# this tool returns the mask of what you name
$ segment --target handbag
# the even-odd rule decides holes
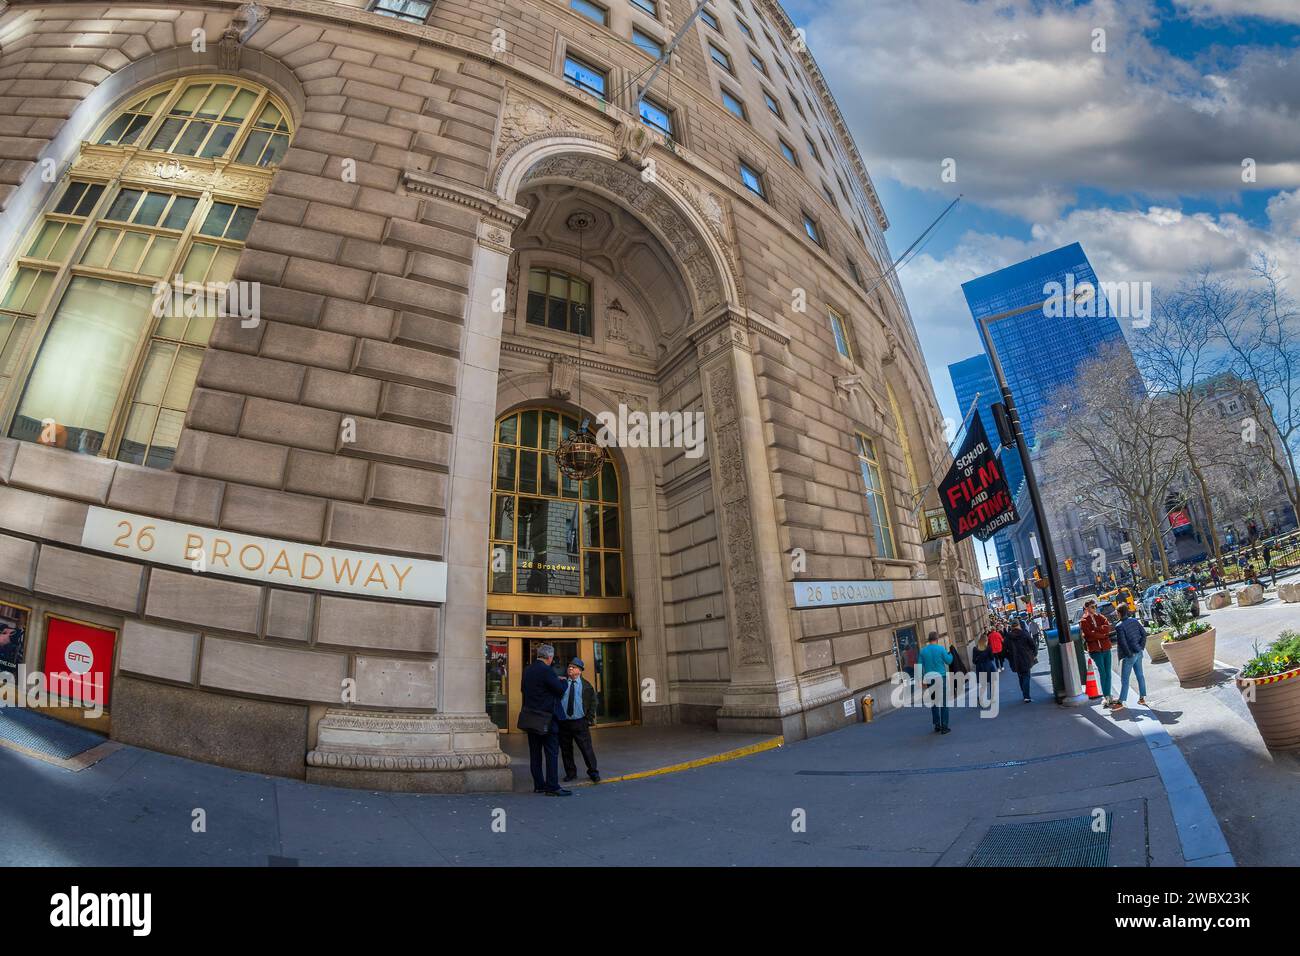
[[[549,712],[526,709],[521,709],[517,721],[518,729],[527,732],[544,734],[549,732],[552,716]]]

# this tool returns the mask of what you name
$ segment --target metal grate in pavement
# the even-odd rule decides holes
[[[106,739],[100,734],[50,718],[27,708],[5,707],[0,709],[0,738],[28,750],[51,757],[66,760],[104,743]]]
[[[1112,814],[1107,811],[1103,831],[1094,832],[1094,817],[1090,815],[1038,822],[993,825],[987,832],[965,865],[971,867],[1108,867]]]

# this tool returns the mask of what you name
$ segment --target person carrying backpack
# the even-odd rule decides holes
[[[1140,705],[1148,706],[1145,699],[1146,687],[1142,666],[1142,656],[1147,636],[1146,632],[1141,623],[1131,616],[1127,607],[1121,605],[1119,609],[1120,621],[1115,630],[1121,667],[1121,677],[1119,694],[1112,709],[1113,713],[1123,709],[1131,673],[1136,671]]]

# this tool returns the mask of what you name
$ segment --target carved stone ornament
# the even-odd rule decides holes
[[[618,299],[612,299],[606,307],[605,312],[605,332],[608,339],[615,341],[628,342],[628,336],[626,325],[628,314]]]
[[[84,144],[73,163],[72,173],[126,179],[138,183],[165,185],[181,182],[188,187],[228,194],[260,202],[267,195],[273,171],[242,170],[235,172],[228,167],[220,168],[211,160],[189,157],[184,164],[174,158],[161,160],[146,153],[124,153],[115,147],[99,147],[93,144]]]
[[[644,182],[638,174],[624,165],[611,163],[595,157],[576,154],[562,154],[545,158],[532,168],[525,178],[524,183],[553,178],[586,184],[603,190],[639,215],[664,241],[685,273],[703,311],[708,311],[723,303],[723,288],[705,244],[688,219],[656,186]]]
[[[231,72],[238,72],[242,47],[261,27],[269,19],[270,11],[266,7],[254,2],[249,2],[241,5],[221,35],[218,44],[218,62],[222,69]]]
[[[711,462],[715,469],[721,515],[721,530],[734,606],[731,628],[739,665],[766,664],[768,657],[761,603],[761,595],[739,425],[734,384],[730,362],[720,362],[708,375],[710,417],[713,427]]]
[[[643,168],[647,157],[654,144],[654,138],[643,124],[625,120],[619,125],[617,142],[620,152],[620,158],[639,170]]]
[[[551,374],[550,395],[554,398],[566,401],[571,397],[578,370],[578,364],[573,359],[565,355],[555,354],[551,360]]]
[[[548,136],[575,136],[596,140],[602,139],[600,132],[577,118],[553,106],[524,95],[512,87],[507,89],[499,139],[495,156],[499,159],[516,148],[536,139]]]

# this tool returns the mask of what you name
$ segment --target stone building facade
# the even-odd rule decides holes
[[[22,616],[28,667],[77,672],[69,640],[83,639],[112,688],[103,728],[125,742],[240,768],[342,785],[446,791],[509,787],[499,734],[515,727],[519,671],[541,639],[585,656],[602,696],[601,723],[692,723],[801,738],[856,720],[864,692],[888,708],[888,681],[912,641],[935,629],[959,644],[971,639],[985,607],[972,548],[921,533],[949,456],[918,340],[881,237],[888,222],[842,116],[794,25],[772,0],[713,0],[693,22],[639,101],[657,57],[694,11],[688,0],[263,0],[259,3],[21,2],[0,3],[0,427],[0,613]],[[625,440],[595,480],[572,483],[556,472],[555,444],[584,420],[621,414],[702,413],[702,442]],[[220,282],[232,282],[223,308],[189,297]]]

